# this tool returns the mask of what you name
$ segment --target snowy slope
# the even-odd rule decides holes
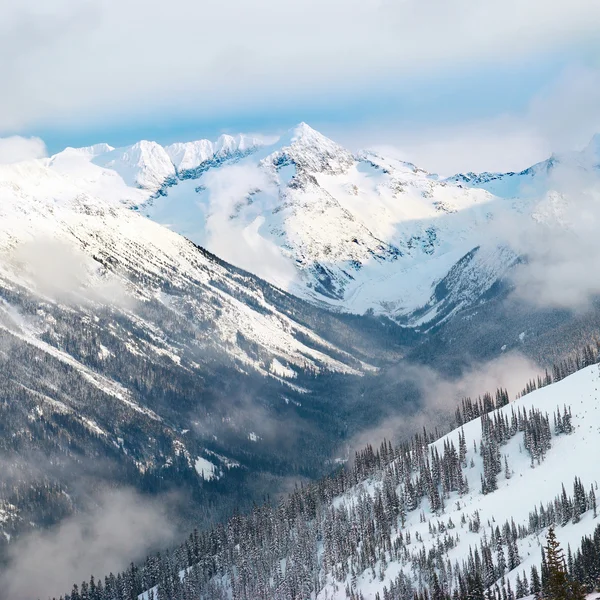
[[[19,451],[68,456],[72,447],[117,461],[116,470],[129,468],[142,472],[169,466],[176,456],[186,456],[190,472],[203,476],[195,467],[211,447],[221,458],[213,459],[215,479],[244,457],[243,469],[250,468],[256,454],[270,458],[276,435],[262,441],[275,421],[294,423],[320,419],[314,434],[328,436],[329,417],[309,408],[320,401],[311,394],[317,375],[359,377],[376,369],[326,339],[310,324],[322,318],[270,285],[221,261],[174,232],[125,207],[116,192],[130,189],[109,169],[98,174],[86,160],[107,148],[68,150],[55,159],[0,166],[0,355],[3,420],[23,436]],[[73,164],[84,165],[77,178],[58,172]],[[286,452],[291,453],[297,436],[290,432]],[[111,190],[100,199],[89,191],[97,188]],[[62,486],[71,477],[68,471],[56,477]],[[278,461],[285,455],[277,448]]]
[[[237,359],[267,375],[271,373],[270,364],[261,365],[238,348],[235,339],[239,333],[272,353],[281,364],[304,368],[324,368],[351,372],[355,370],[294,339],[297,331],[324,349],[332,347],[304,327],[277,313],[260,295],[245,287],[243,277],[238,282],[225,268],[198,251],[188,240],[108,199],[91,196],[68,178],[38,162],[0,167],[1,205],[0,250],[4,257],[0,272],[3,279],[28,288],[33,292],[51,296],[57,289],[43,269],[52,268],[50,254],[55,251],[59,258],[76,262],[77,266],[62,287],[73,286],[73,294],[85,298],[89,291],[95,299],[102,301],[102,286],[113,286],[123,293],[122,303],[157,300],[171,310],[179,311],[177,294],[197,286],[203,286],[205,298],[191,301],[197,320],[215,319],[214,329],[207,333],[205,342],[229,349]],[[242,301],[245,296],[251,296],[258,309],[253,309]],[[171,289],[170,295],[164,292],[165,284]],[[118,265],[118,269],[110,269],[110,265]]]
[[[506,457],[511,473],[509,480],[502,474],[498,476],[498,490],[484,495],[481,491],[480,478],[483,472],[481,457],[474,449],[474,443],[478,449],[481,439],[481,420],[477,419],[465,424],[463,429],[468,450],[466,460],[470,466],[463,470],[468,480],[470,492],[462,497],[456,492],[450,494],[443,514],[431,514],[425,499],[417,510],[409,513],[403,533],[409,532],[415,545],[409,552],[433,548],[445,534],[436,532],[432,535],[429,528],[452,520],[457,529],[447,530],[452,535],[459,534],[459,543],[445,554],[452,563],[466,561],[470,550],[480,547],[482,539],[490,539],[490,529],[513,519],[517,526],[529,527],[529,513],[560,496],[563,484],[571,496],[574,477],[579,477],[588,492],[591,486],[597,489],[600,471],[596,457],[600,451],[600,372],[597,364],[580,371],[557,383],[534,392],[500,409],[510,420],[511,410],[535,408],[551,416],[558,407],[570,406],[572,410],[574,431],[571,435],[552,436],[552,446],[543,461],[532,466],[530,457],[524,449],[523,433],[519,433],[499,450]],[[529,578],[531,566],[539,567],[541,560],[541,547],[545,542],[546,528],[517,541],[521,563],[506,575],[514,592],[516,579],[524,570]],[[599,522],[589,509],[578,523],[570,523],[556,529],[557,538],[565,550],[569,544],[574,551],[579,546],[582,536],[592,534]],[[411,577],[411,565],[390,562],[385,572],[385,580],[373,579],[369,571],[359,576],[357,587],[367,598],[374,598],[377,591],[383,595],[382,588],[402,570]],[[333,501],[337,506],[354,503],[361,489],[373,494],[380,483],[376,478],[359,485],[356,489]],[[321,591],[317,598],[346,598],[343,585],[337,591],[333,582]],[[445,443],[452,441],[458,449],[460,430],[456,430],[434,443],[441,456]],[[476,533],[460,525],[463,515],[468,519],[474,517],[476,510],[479,514],[481,529]],[[421,510],[426,515],[425,521],[421,523]],[[414,542],[419,535],[423,542]]]
[[[553,523],[564,550],[577,551],[582,537],[597,529],[598,464],[596,458],[600,446],[599,365],[595,364],[472,421],[429,445],[421,434],[396,449],[386,443],[376,451],[369,447],[357,454],[354,464],[324,480],[296,490],[273,506],[266,505],[245,516],[237,516],[207,534],[212,543],[198,544],[198,561],[181,559],[174,568],[163,563],[163,571],[177,577],[193,598],[230,598],[338,600],[414,599],[414,593],[429,590],[430,597],[484,597],[485,590],[503,589],[502,595],[531,598],[528,587],[517,586],[517,577],[529,579],[532,565],[539,571],[548,525]],[[495,439],[505,468],[497,470],[495,490],[481,491],[482,464]],[[152,591],[159,600],[169,595],[162,580]],[[580,497],[574,502],[573,479],[581,481]],[[139,586],[139,599],[147,600],[149,593]],[[552,416],[559,408],[562,415],[555,423]],[[195,545],[192,536],[181,548]]]

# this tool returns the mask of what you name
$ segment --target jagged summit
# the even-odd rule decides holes
[[[334,142],[304,122],[301,122],[290,129],[279,138],[279,145],[286,146],[296,143],[316,145],[328,145]]]
[[[302,122],[281,136],[274,146],[274,150],[263,160],[265,165],[271,164],[277,168],[286,165],[293,164],[302,171],[315,172],[344,173],[354,161],[351,153],[338,144]]]
[[[235,135],[223,134],[215,141],[204,139],[187,142],[177,142],[163,147],[155,141],[141,140],[129,146],[115,148],[105,143],[82,148],[68,148],[50,158],[50,163],[63,164],[66,159],[71,160],[75,157],[85,158],[97,165],[117,172],[127,185],[157,192],[180,173],[186,174],[202,167],[209,168],[212,164],[219,165],[231,159],[236,160],[264,147],[274,160],[284,155],[290,160],[308,169],[328,170],[337,172],[343,170],[351,162],[351,154],[336,143],[302,122],[273,142],[266,138],[241,134]]]
[[[263,140],[259,138],[242,134],[234,136],[223,134],[215,142],[205,139],[189,142],[171,144],[165,148],[166,151],[177,170],[181,172],[193,170],[214,159],[225,159],[234,155],[252,152],[264,144]]]
[[[172,182],[181,173],[187,173],[214,162],[216,164],[251,153],[265,144],[264,140],[255,136],[240,134],[235,136],[223,134],[215,142],[205,139],[188,142],[179,142],[163,146],[154,141],[142,140],[128,146],[116,148],[104,143],[82,148],[67,148],[49,159],[50,164],[66,168],[67,163],[71,163],[71,168],[76,168],[72,161],[87,160],[100,167],[114,171],[119,174],[128,186],[140,188],[155,193]],[[82,168],[80,163],[77,168]]]
[[[179,170],[183,170],[196,168],[200,164],[208,160],[214,156],[214,146],[212,142],[206,139],[190,142],[178,142],[165,147],[167,153],[175,167]]]
[[[99,166],[115,170],[128,185],[135,185],[149,189],[158,189],[168,179],[175,175],[175,168],[164,148],[157,143],[152,141],[142,140],[128,147],[119,148],[95,157],[92,161]]]

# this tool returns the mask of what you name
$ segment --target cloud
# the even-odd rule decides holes
[[[505,171],[519,171],[545,158],[551,154],[550,144],[518,118],[506,116],[478,122],[468,122],[455,126],[439,128],[435,130],[425,129],[418,134],[412,132],[408,135],[399,133],[398,138],[402,140],[401,149],[392,146],[375,144],[375,148],[382,153],[417,165],[430,171],[446,176],[462,172]]]
[[[506,388],[511,398],[523,389],[528,380],[543,371],[536,363],[518,353],[513,352],[484,363],[474,363],[456,379],[449,379],[428,366],[403,364],[387,375],[396,377],[400,382],[418,388],[420,400],[414,412],[405,411],[400,415],[396,412],[385,417],[379,425],[361,433],[352,440],[350,446],[355,449],[363,448],[368,443],[378,445],[384,438],[389,440],[408,439],[425,427],[431,432],[435,427],[439,427],[440,431],[448,431],[453,422],[455,409],[462,398],[467,397],[477,398],[487,392],[494,394],[499,387]]]
[[[214,115],[251,106],[275,108],[295,100],[340,93],[352,95],[406,77],[422,77],[443,71],[459,73],[474,67],[514,63],[549,52],[593,43],[600,24],[600,5],[588,0],[558,0],[549,4],[540,0],[475,3],[470,0],[402,0],[306,0],[300,4],[267,0],[252,4],[242,0],[207,3],[177,0],[167,4],[158,0],[108,0],[101,2],[62,0],[49,5],[41,0],[27,0],[17,3],[0,0],[3,17],[0,27],[0,52],[5,59],[0,67],[4,93],[0,99],[0,131],[62,120],[85,119],[102,115],[122,116],[162,108],[172,111]]]
[[[3,258],[5,264],[20,278],[24,277],[38,292],[57,301],[81,303],[89,301],[123,307],[132,307],[135,303],[133,296],[128,293],[124,283],[111,273],[102,273],[98,263],[76,247],[64,241],[50,237],[38,236],[34,239],[21,243],[7,251]]]
[[[586,145],[593,134],[600,132],[600,68],[585,67],[576,65],[564,69],[553,82],[534,96],[530,103],[525,120],[530,128],[551,147],[553,152],[562,152]]]
[[[30,534],[9,547],[8,564],[0,577],[4,597],[14,600],[27,600],[57,596],[69,591],[74,583],[89,579],[91,573],[97,578],[111,572],[118,572],[130,563],[144,558],[148,551],[160,548],[173,541],[174,530],[158,500],[153,503],[128,489],[102,493],[96,504],[80,514],[70,517],[51,529]]]
[[[27,160],[45,157],[47,155],[45,143],[40,138],[34,137],[29,138],[18,136],[10,136],[12,137],[0,138],[0,164],[9,164]]]
[[[592,171],[584,172],[577,165],[559,164],[554,168],[549,184],[550,190],[535,207],[532,219],[527,220],[513,216],[503,223],[505,235],[509,233],[510,245],[525,259],[514,272],[512,278],[516,287],[515,294],[536,306],[563,308],[582,311],[590,307],[592,300],[600,295],[600,281],[597,276],[600,251],[600,186]]]
[[[269,214],[276,206],[278,190],[269,180],[266,174],[256,167],[243,165],[233,165],[222,169],[210,171],[203,177],[202,182],[209,194],[209,209],[205,226],[206,244],[216,255],[233,264],[287,289],[296,276],[296,272],[290,260],[284,257],[279,247],[262,232],[261,228],[264,223],[264,214]]]

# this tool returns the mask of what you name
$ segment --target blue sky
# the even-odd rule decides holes
[[[267,99],[262,106],[225,112],[214,111],[211,115],[188,113],[178,114],[176,107],[161,107],[147,114],[106,115],[97,121],[88,118],[59,126],[43,125],[18,132],[43,137],[50,152],[58,151],[69,145],[82,146],[104,141],[116,146],[126,145],[141,139],[150,139],[165,143],[203,138],[213,139],[222,133],[257,132],[265,133],[280,132],[303,120],[326,133],[328,129],[339,133],[340,128],[347,129],[346,139],[351,140],[353,132],[366,126],[393,122],[408,129],[425,125],[445,125],[480,118],[490,118],[498,114],[524,112],[533,96],[554,81],[571,62],[563,56],[549,55],[530,63],[492,69],[484,68],[452,76],[441,74],[431,78],[407,77],[392,84],[383,80],[378,86],[348,94],[338,94],[333,90],[294,103],[294,98],[283,104],[271,105]],[[585,62],[579,57],[578,64]]]
[[[107,0],[100,4],[85,0],[58,0],[50,6],[40,0],[25,0],[16,8],[6,0],[0,0],[4,16],[0,52],[9,59],[0,69],[7,93],[0,100],[0,134],[42,137],[49,152],[104,141],[119,147],[147,138],[163,143],[241,132],[276,134],[302,120],[350,147],[369,146],[395,147],[402,156],[433,170],[449,171],[473,165],[474,170],[524,167],[552,151],[581,146],[600,126],[599,56],[600,4],[582,0],[506,0],[502,3],[483,3],[472,0],[303,0],[292,5],[270,0],[213,3],[175,0],[167,7],[157,0]],[[578,96],[590,100],[580,108]]]

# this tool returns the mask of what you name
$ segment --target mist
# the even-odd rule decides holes
[[[291,260],[285,257],[278,246],[261,232],[264,219],[263,215],[277,206],[278,192],[276,187],[262,170],[250,166],[235,165],[207,173],[203,180],[209,194],[210,212],[206,222],[207,245],[215,254],[228,261],[286,289],[296,277],[296,272]]]
[[[47,152],[45,144],[39,137],[33,137],[12,136],[4,138],[0,138],[0,165],[5,164],[9,164],[27,160],[41,158],[46,156]]]
[[[135,299],[128,291],[124,282],[112,273],[104,271],[98,263],[80,249],[66,241],[48,236],[39,236],[34,239],[21,243],[4,253],[4,262],[13,273],[26,280],[37,292],[58,302],[72,303],[79,305],[83,302],[92,302],[128,308],[135,306]]]
[[[13,600],[28,600],[58,596],[71,590],[73,583],[88,580],[92,573],[97,579],[111,572],[117,572],[131,563],[144,558],[149,551],[164,547],[174,539],[175,531],[159,501],[151,501],[128,489],[104,492],[97,500],[95,505],[65,520],[57,526],[48,530],[35,532],[25,536],[9,547],[8,565],[0,575],[0,586],[3,591],[3,597]]]
[[[466,397],[477,398],[487,392],[494,394],[498,387],[506,388],[512,400],[523,388],[529,379],[541,372],[541,367],[530,359],[517,352],[512,352],[484,363],[473,362],[457,379],[446,378],[429,366],[410,364],[397,367],[391,372],[398,380],[416,387],[420,395],[420,401],[416,410],[399,415],[397,411],[389,414],[376,426],[358,434],[349,444],[354,451],[360,449],[368,444],[377,445],[384,439],[395,441],[407,439],[424,428],[431,432],[437,427],[442,431],[448,431],[453,427],[455,410],[461,399]]]
[[[589,308],[593,300],[600,295],[600,280],[597,275],[600,238],[598,234],[600,222],[600,187],[593,162],[594,156],[584,153],[579,160],[585,163],[567,164],[555,163],[549,178],[549,191],[536,203],[531,219],[524,219],[522,215],[513,215],[501,225],[510,245],[523,259],[511,276],[517,296],[538,307],[564,308],[580,312]]]

